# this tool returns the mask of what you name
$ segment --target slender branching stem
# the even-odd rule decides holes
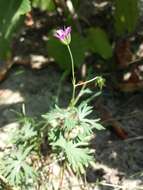
[[[75,99],[74,103],[72,104],[75,105],[76,105],[80,98],[81,98],[83,90],[85,89],[86,85],[87,84],[83,84],[83,85]]]
[[[98,77],[95,77],[87,81],[75,84],[75,90],[77,86],[78,87],[82,86],[81,91],[80,89],[79,93],[75,99],[74,104],[74,105],[77,104],[77,103],[82,95],[83,90],[86,88],[86,85],[96,80]]]
[[[75,87],[82,86],[80,85],[85,85],[94,81],[98,79],[97,75],[96,77],[93,78],[87,81],[76,84],[75,83]]]
[[[74,62],[73,57],[70,46],[68,44],[67,46],[70,56],[71,60],[72,74],[72,81],[73,89],[71,102],[71,106],[73,106],[75,98],[75,92],[76,84],[75,73]]]
[[[75,71],[74,65],[74,61],[70,46],[68,44],[67,46],[70,56],[71,61],[72,75],[72,86],[73,84],[72,98],[70,104],[71,107],[74,107],[76,103],[77,103],[80,98],[80,97],[82,94],[82,92],[86,86],[88,84],[98,79],[98,76],[95,77],[87,81],[80,83],[76,84]],[[75,98],[76,87],[79,87],[77,86],[82,86],[82,87],[77,97]]]

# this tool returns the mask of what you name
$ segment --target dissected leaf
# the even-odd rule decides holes
[[[91,106],[89,106],[85,103],[81,103],[78,108],[79,119],[82,121],[84,119],[86,119],[84,118],[93,112],[91,111],[93,111]]]
[[[71,141],[66,141],[61,135],[61,138],[53,145],[56,146],[61,147],[64,151],[67,158],[70,164],[74,171],[78,173],[78,172],[83,173],[85,172],[85,167],[87,167],[90,163],[91,162],[93,161],[93,157],[90,152],[90,149],[86,148],[80,148],[75,146]]]
[[[34,168],[27,163],[26,160],[26,159],[29,155],[32,149],[32,147],[28,147],[28,148],[24,150],[20,149],[17,151],[12,151],[10,155],[6,155],[3,159],[2,161],[3,165],[1,168],[1,173],[7,178],[11,185],[18,186],[23,183],[24,180],[26,185],[27,184],[29,183],[29,179],[33,180],[36,179],[36,174]]]
[[[74,128],[75,126],[76,128],[77,121],[73,118],[67,117],[65,120],[64,127],[66,127],[68,131],[69,130],[70,130]]]

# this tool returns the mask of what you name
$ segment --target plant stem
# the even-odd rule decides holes
[[[75,98],[75,94],[76,82],[75,75],[74,62],[72,53],[69,45],[67,45],[68,50],[70,55],[71,60],[72,72],[72,81],[73,89],[71,102],[71,106],[73,107]]]
[[[62,188],[64,175],[65,169],[65,162],[63,166],[61,169],[61,176],[58,190],[61,190]]]
[[[82,93],[86,86],[86,84],[84,84],[78,94],[76,98],[75,99],[74,103],[72,104],[76,105],[82,95]],[[76,87],[75,86],[75,88],[76,88]]]
[[[76,87],[90,83],[96,80],[98,77],[97,76],[87,81],[76,84],[75,87]]]
[[[77,87],[82,86],[82,87],[79,93],[75,99],[73,103],[74,106],[79,100],[82,95],[83,90],[85,89],[86,85],[96,80],[97,80],[98,77],[97,76],[87,81],[76,84],[75,85],[75,90],[76,88]]]

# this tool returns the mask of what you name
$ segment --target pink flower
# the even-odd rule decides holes
[[[69,25],[69,27],[62,29],[57,30],[54,35],[54,36],[60,40],[63,44],[68,45],[70,44],[71,38],[71,28]]]

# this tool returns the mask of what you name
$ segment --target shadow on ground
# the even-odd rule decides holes
[[[0,84],[0,114],[1,112],[0,124],[1,128],[4,123],[6,123],[11,122],[11,118],[13,118],[13,113],[9,110],[13,109],[17,111],[21,111],[23,102],[25,104],[26,110],[27,115],[34,116],[38,116],[46,112],[48,112],[51,107],[53,107],[56,101],[59,88],[59,84],[61,77],[62,74],[56,70],[56,69],[51,66],[45,69],[39,70],[34,71],[24,67],[20,66],[21,67],[16,67],[11,70],[8,77],[5,81]],[[70,89],[69,85],[64,84],[62,85],[66,85],[61,89],[63,93],[61,99],[60,103],[62,106],[66,106],[69,98]],[[63,96],[64,93],[64,98]]]
[[[128,94],[127,96],[123,94],[116,96],[113,95],[103,98],[103,105],[107,106],[108,108],[115,117],[113,117],[121,122],[122,126],[128,134],[128,139],[124,140],[119,139],[111,130],[99,131],[96,132],[96,136],[92,143],[96,151],[95,158],[97,163],[96,168],[92,173],[90,169],[90,175],[86,178],[90,183],[94,182],[98,179],[105,181],[109,184],[114,184],[114,187],[103,187],[100,189],[124,189],[131,190],[131,189],[135,190],[141,188],[141,185],[143,185],[143,146],[142,148],[143,142],[143,103],[142,99],[143,95],[141,91],[135,94]],[[118,185],[123,186],[119,188]]]

